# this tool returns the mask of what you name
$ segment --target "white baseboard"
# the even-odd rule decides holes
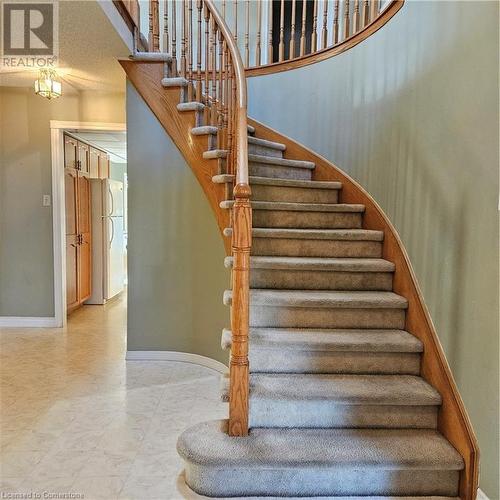
[[[127,351],[126,356],[126,360],[131,361],[141,360],[142,361],[172,361],[192,363],[212,369],[221,373],[225,373],[228,371],[228,367],[219,361],[197,354],[172,351]]]
[[[489,497],[479,488],[478,488],[476,500],[489,500]]]
[[[21,327],[28,328],[54,328],[59,326],[56,317],[16,317],[0,316],[0,327],[9,328],[17,328]]]

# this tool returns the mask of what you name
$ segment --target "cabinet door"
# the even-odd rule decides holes
[[[109,156],[107,153],[101,152],[99,159],[99,178],[101,179],[105,179],[109,178],[109,168],[110,170],[109,162],[110,164]]]
[[[94,179],[99,178],[99,158],[100,152],[96,149],[92,147],[90,147],[89,156],[89,172],[90,178]]]
[[[77,169],[78,151],[78,141],[75,139],[65,134],[64,137],[64,162],[65,168],[70,168]]]
[[[73,309],[79,304],[78,295],[78,273],[79,275],[78,264],[79,241],[78,234],[78,176],[76,171],[70,167],[65,170],[65,202],[66,236],[66,291],[67,307],[68,311]]]
[[[80,235],[79,258],[79,301],[82,302],[89,298],[91,294],[91,273],[92,269],[91,264],[91,207],[90,178],[80,173],[78,175],[78,226]]]
[[[79,142],[78,145],[78,151],[79,169],[82,174],[88,176],[90,175],[89,146],[86,144]]]

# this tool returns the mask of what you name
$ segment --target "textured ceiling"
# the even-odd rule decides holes
[[[63,92],[67,92],[83,90],[95,90],[115,92],[125,92],[125,75],[116,58],[129,56],[129,51],[96,0],[60,0],[59,5],[59,67],[56,71],[61,75],[63,82]],[[15,73],[0,73],[0,86],[32,86],[37,74],[35,70],[23,70]]]

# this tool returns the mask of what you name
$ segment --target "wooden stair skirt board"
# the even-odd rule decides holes
[[[228,421],[205,422],[189,428],[179,437],[178,450],[186,465],[187,486],[200,494],[217,497],[280,496],[456,498],[473,499],[477,491],[478,449],[474,433],[419,289],[406,252],[393,226],[370,195],[338,167],[300,144],[254,120],[249,120],[249,183],[252,189],[253,226],[250,263],[249,360],[249,437],[228,437]],[[214,129],[208,128],[203,104],[187,100],[184,82],[162,86],[164,65],[144,62],[121,61],[127,75],[176,144],[199,181],[215,214],[228,256],[224,264],[232,270],[234,261],[231,250],[234,172],[229,170],[227,151],[219,147]],[[229,327],[222,333],[222,348],[233,349],[235,340]],[[222,399],[233,403],[227,375],[222,377]],[[232,306],[233,290],[225,291],[224,304]]]

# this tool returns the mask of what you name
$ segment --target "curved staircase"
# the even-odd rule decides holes
[[[478,451],[475,437],[404,248],[393,226],[373,199],[356,182],[330,162],[287,137],[246,117],[246,88],[243,65],[230,31],[211,0],[199,0],[193,12],[193,2],[182,4],[182,48],[179,73],[176,53],[169,54],[135,54],[134,60],[120,61],[129,78],[176,144],[199,181],[214,211],[227,251],[225,265],[232,270],[232,286],[222,297],[231,312],[231,327],[222,332],[221,347],[231,350],[229,374],[222,379],[221,397],[229,403],[229,420],[199,423],[179,437],[178,450],[186,465],[186,483],[199,494],[212,497],[454,498],[473,499],[476,495],[478,476]],[[197,71],[193,49],[193,33],[197,38]],[[183,31],[194,18],[198,27]],[[201,31],[205,20],[205,43]]]

